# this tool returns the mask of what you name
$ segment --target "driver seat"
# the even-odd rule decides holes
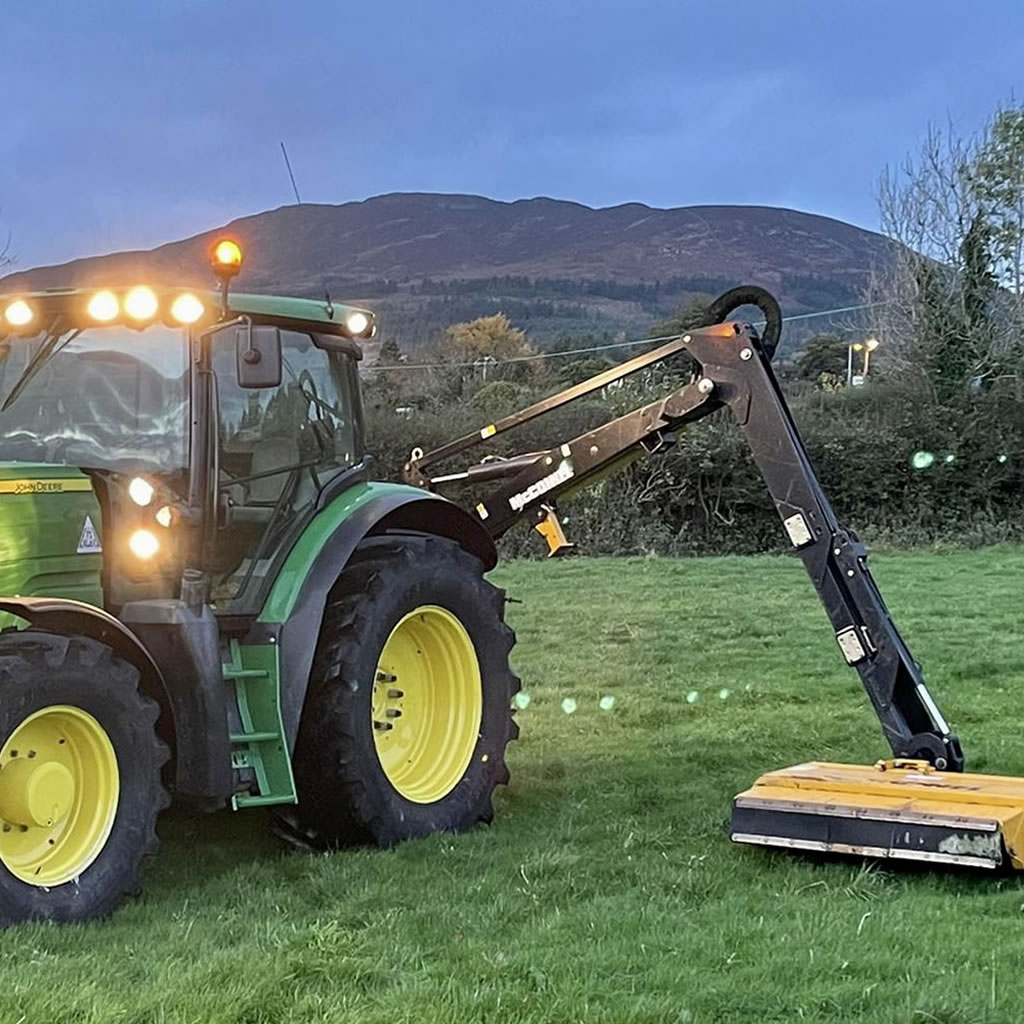
[[[298,443],[292,438],[280,436],[263,438],[253,449],[250,474],[269,473],[275,470],[282,470],[272,475],[251,480],[247,485],[246,505],[275,505],[291,476],[285,467],[293,467],[301,461]]]

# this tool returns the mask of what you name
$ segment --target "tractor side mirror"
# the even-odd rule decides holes
[[[255,325],[249,320],[236,326],[236,357],[238,385],[244,389],[257,389],[277,387],[282,383],[282,354],[281,333],[279,327],[264,325]]]

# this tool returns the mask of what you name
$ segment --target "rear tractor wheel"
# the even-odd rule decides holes
[[[10,631],[0,636],[0,927],[27,920],[76,921],[106,915],[128,894],[138,891],[138,870],[145,854],[156,852],[155,818],[166,802],[159,774],[168,752],[153,730],[158,707],[137,692],[138,672],[98,642],[84,637]]]
[[[504,594],[483,579],[483,564],[449,540],[418,535],[399,535],[365,540],[339,579],[326,612],[296,748],[296,776],[299,792],[298,818],[301,831],[319,846],[358,841],[384,845],[442,830],[462,830],[493,817],[492,798],[495,787],[508,781],[504,750],[517,733],[510,703],[520,684],[507,662],[515,637],[503,620]]]

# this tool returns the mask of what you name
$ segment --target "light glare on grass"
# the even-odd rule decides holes
[[[692,690],[687,693],[686,698],[687,703],[692,705],[696,703],[699,697],[699,693],[695,690]]]
[[[571,697],[566,697],[562,702],[561,706],[564,713],[571,716],[577,709],[577,703],[575,699]]]
[[[922,470],[931,467],[935,461],[935,456],[932,452],[921,450],[914,453],[911,459],[911,464],[914,469]]]
[[[530,695],[526,691],[521,691],[514,696],[513,703],[517,709],[522,710],[526,709],[529,705],[531,701]]]
[[[599,708],[603,711],[611,711],[615,704],[615,697],[611,695],[602,696],[599,702]]]

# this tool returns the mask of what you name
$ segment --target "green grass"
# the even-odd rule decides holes
[[[440,836],[385,852],[360,850],[319,857],[284,853],[265,834],[260,813],[166,820],[161,855],[147,872],[145,895],[107,922],[68,928],[23,926],[0,935],[0,1024],[343,1022],[629,1022],[862,1021],[959,1024],[1021,1020],[1024,1003],[1024,884],[1016,879],[941,870],[884,870],[851,861],[818,861],[731,845],[725,834],[730,797],[763,770],[815,757],[869,762],[887,753],[855,674],[843,665],[823,615],[796,559],[762,558],[695,560],[586,560],[510,565],[494,575],[521,602],[508,610],[519,635],[516,662],[530,698],[495,826],[462,836]],[[946,555],[888,555],[872,561],[890,607],[964,743],[970,768],[1024,774],[1020,697],[1024,690],[1021,626],[1024,550],[1007,548]],[[616,697],[610,712],[598,708],[601,696]],[[561,708],[567,696],[578,702],[571,716]]]

